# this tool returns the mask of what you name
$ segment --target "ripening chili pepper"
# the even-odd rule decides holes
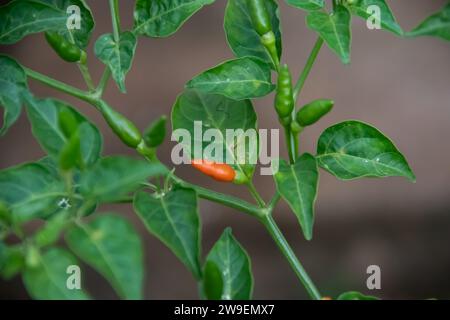
[[[284,119],[284,120],[289,122],[291,118],[291,114],[294,108],[294,101],[292,83],[291,74],[287,65],[283,65],[280,69],[278,77],[277,88],[275,99],[275,107],[280,119]]]
[[[141,134],[138,128],[129,120],[124,116],[118,112],[114,110],[108,105],[104,102],[100,102],[98,105],[99,109],[106,121],[117,136],[128,146],[133,148],[137,148],[141,142],[142,138]]]
[[[265,3],[268,0],[247,0],[247,5],[252,23],[255,30],[260,37],[262,43],[268,52],[274,64],[276,70],[279,68],[279,61],[276,43],[276,38],[274,33],[272,29],[271,19]]]
[[[68,62],[79,62],[84,63],[86,60],[86,53],[74,44],[68,41],[61,35],[56,32],[45,32],[45,38],[49,44],[60,57],[64,60]]]
[[[225,182],[233,182],[236,176],[236,172],[230,165],[223,163],[217,163],[213,161],[205,160],[192,160],[191,164],[195,168],[205,174],[213,178],[218,181]]]
[[[296,119],[299,125],[305,127],[303,126],[308,126],[313,124],[317,122],[321,118],[329,112],[330,112],[334,105],[334,101],[326,99],[318,99],[320,100],[315,100],[309,103],[304,106],[297,112]]]

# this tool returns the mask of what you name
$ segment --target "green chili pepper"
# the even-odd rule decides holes
[[[81,144],[80,137],[78,129],[75,133],[74,132],[62,149],[59,156],[59,165],[60,169],[64,171],[68,171],[76,167],[84,168],[84,165],[81,154]]]
[[[283,65],[280,69],[278,77],[277,90],[275,98],[275,108],[281,120],[282,118],[284,122],[290,122],[292,112],[294,108],[294,101],[292,83],[291,74],[287,65]]]
[[[77,130],[79,125],[78,119],[77,121],[75,114],[69,108],[63,107],[58,111],[58,122],[59,126],[63,133],[66,138],[70,138]]]
[[[321,118],[329,112],[330,112],[334,105],[334,101],[325,99],[319,99],[309,103],[304,106],[297,112],[296,119],[299,125],[304,126],[308,126],[313,124],[317,122]]]
[[[147,146],[153,148],[157,147],[163,143],[166,135],[166,127],[167,117],[165,116],[161,116],[161,117],[152,122],[146,130],[145,130],[143,138],[146,143]]]
[[[49,44],[60,57],[64,60],[68,62],[78,62],[85,63],[86,59],[86,53],[74,44],[68,41],[61,35],[56,32],[46,32],[45,35],[46,39]]]
[[[98,104],[99,109],[106,121],[109,125],[113,131],[121,140],[124,143],[128,146],[133,148],[137,148],[141,142],[142,138],[141,134],[138,128],[129,120],[126,117],[114,110],[108,105],[103,101]]]
[[[267,33],[272,31],[272,28],[269,14],[266,7],[265,2],[266,0],[247,0],[247,4],[252,22],[254,27],[257,32],[261,37]]]
[[[274,64],[275,69],[279,69],[279,61],[277,49],[276,44],[276,40],[275,35],[272,29],[271,21],[270,16],[265,3],[266,0],[247,0],[247,7],[248,7],[253,26],[255,30],[261,38],[262,43],[268,52]]]

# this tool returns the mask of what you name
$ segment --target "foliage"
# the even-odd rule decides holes
[[[20,273],[31,297],[38,299],[87,299],[91,296],[83,290],[69,290],[66,285],[68,267],[80,263],[78,259],[91,266],[109,282],[122,299],[139,299],[143,298],[144,250],[137,232],[127,219],[117,214],[99,214],[102,204],[132,203],[136,213],[150,233],[162,241],[190,271],[199,285],[202,297],[209,299],[252,299],[253,284],[250,257],[228,227],[206,256],[202,259],[201,224],[198,207],[198,198],[220,203],[250,215],[263,224],[312,298],[321,299],[321,295],[298,260],[271,216],[279,200],[285,200],[297,218],[306,239],[313,238],[314,213],[321,168],[342,180],[399,176],[414,181],[415,176],[407,161],[390,139],[371,125],[355,120],[344,121],[328,128],[319,136],[316,154],[299,154],[298,142],[301,132],[327,114],[333,106],[334,101],[321,99],[298,109],[295,105],[323,42],[346,64],[351,61],[352,17],[368,19],[368,6],[378,5],[382,13],[381,27],[399,37],[432,36],[450,40],[450,4],[426,19],[410,32],[403,31],[385,0],[285,0],[290,7],[306,11],[306,25],[319,37],[296,83],[291,83],[288,65],[279,66],[283,50],[279,5],[275,0],[260,1],[228,0],[225,12],[224,27],[228,44],[235,57],[193,77],[175,101],[171,115],[172,127],[194,133],[195,121],[203,121],[203,129],[214,128],[224,137],[227,129],[257,129],[257,115],[251,100],[267,96],[274,90],[277,97],[272,115],[283,113],[279,123],[285,130],[290,160],[279,159],[279,170],[274,176],[275,194],[267,205],[252,183],[255,166],[248,161],[257,155],[248,151],[243,162],[238,161],[231,166],[255,198],[256,204],[200,187],[182,180],[157,159],[156,153],[166,136],[166,115],[153,120],[142,135],[133,123],[103,101],[103,92],[111,76],[121,92],[125,93],[126,76],[132,66],[138,42],[150,38],[169,37],[200,9],[215,2],[211,0],[135,0],[134,25],[131,30],[121,30],[118,0],[110,0],[113,31],[98,38],[94,46],[94,54],[106,67],[98,86],[94,85],[85,59],[56,52],[63,58],[78,65],[88,89],[81,90],[24,67],[11,57],[0,55],[0,105],[3,109],[3,125],[0,130],[2,137],[16,121],[24,106],[35,138],[47,154],[45,158],[0,170],[0,273],[6,280]],[[56,51],[69,47],[76,53],[84,52],[91,39],[95,23],[91,10],[84,0],[13,0],[0,8],[0,44],[11,45],[34,33],[47,33],[65,42],[63,47],[55,41],[50,43]],[[119,139],[138,153],[141,158],[102,155],[102,134],[93,123],[67,102],[35,96],[28,88],[28,80],[35,80],[90,104],[100,112]],[[73,5],[80,7],[81,29],[67,29],[67,8]],[[356,292],[348,292],[339,296],[339,300],[361,300],[374,299]],[[45,222],[41,228],[30,233],[24,231],[24,223],[37,220]],[[237,144],[220,145],[225,155],[235,160]],[[14,244],[7,241],[9,235],[16,235],[21,242]],[[69,249],[57,247],[62,234]],[[249,142],[245,140],[237,143],[247,148]],[[280,81],[272,80],[282,74],[286,77]],[[180,141],[189,145],[193,141]]]

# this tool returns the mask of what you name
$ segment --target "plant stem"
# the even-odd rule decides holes
[[[332,2],[333,8],[333,10],[334,12],[337,6],[337,0],[333,0]]]
[[[95,104],[96,99],[84,91],[54,79],[25,67],[24,66],[25,73],[26,71],[27,76],[51,87],[65,93],[80,99],[91,104]]]
[[[295,273],[306,289],[308,293],[312,299],[319,300],[322,298],[318,290],[301,264],[295,255],[292,249],[289,245],[276,223],[270,214],[260,219],[263,224],[266,228],[275,242],[278,246],[280,250],[288,261]]]
[[[110,78],[111,74],[109,67],[105,67],[105,69],[103,73],[99,83],[95,91],[95,94],[100,98],[102,97],[105,90],[108,82]]]
[[[78,63],[78,66],[80,70],[84,80],[87,86],[89,91],[93,91],[95,90],[95,86],[94,84],[87,65],[86,63]]]
[[[301,74],[300,75],[296,85],[294,89],[294,101],[296,102],[300,93],[309,74],[315,61],[322,46],[324,42],[324,40],[319,36],[317,39],[315,44],[313,48]]]
[[[186,182],[179,178],[174,176],[173,178],[178,185],[188,188],[194,189],[199,197],[204,199],[218,203],[241,211],[258,218],[262,218],[265,214],[267,210],[260,208],[241,199],[233,196],[227,195],[217,192]]]
[[[119,4],[118,0],[109,0],[110,7],[112,20],[113,30],[113,35],[115,42],[119,42],[120,36],[120,21],[119,8]]]
[[[267,208],[270,213],[273,212],[274,209],[277,204],[281,198],[280,194],[277,191],[270,201],[267,207]]]
[[[284,132],[286,140],[286,144],[288,149],[289,160],[291,164],[295,163],[296,157],[297,159],[296,152],[297,154],[297,149],[295,141],[295,136],[288,125],[287,125],[285,126],[284,127]]]
[[[257,202],[260,207],[265,207],[266,205],[264,201],[260,195],[256,188],[251,180],[249,180],[249,182],[247,184],[249,190],[252,195]]]

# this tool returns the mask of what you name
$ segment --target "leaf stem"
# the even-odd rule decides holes
[[[292,132],[289,126],[290,125],[283,126],[284,128],[284,132],[286,140],[286,144],[288,149],[289,160],[291,164],[295,163],[297,150],[295,136]]]
[[[334,12],[337,6],[337,0],[333,0],[332,2],[333,8],[333,10]]]
[[[253,181],[249,180],[247,184],[247,186],[250,192],[254,198],[257,202],[260,207],[265,207],[266,205],[264,201],[257,190],[253,183]]]
[[[91,76],[87,65],[85,61],[84,63],[78,63],[78,66],[80,70],[84,80],[87,86],[89,91],[91,91],[91,92],[95,90],[95,86],[94,84]]]
[[[277,191],[270,201],[267,207],[267,208],[270,213],[273,212],[274,209],[281,198],[280,194]]]
[[[199,197],[203,199],[218,203],[241,211],[260,219],[267,214],[265,208],[260,208],[241,199],[233,196],[227,195],[204,188],[184,181],[177,177],[173,176],[173,178],[177,184],[183,187],[194,189]]]
[[[321,299],[321,295],[309,276],[297,258],[295,254],[282,233],[271,215],[270,214],[265,216],[260,220],[266,228],[269,233],[273,239],[276,243],[280,250],[288,261],[292,268],[312,299],[319,300]]]
[[[300,93],[311,70],[313,65],[324,42],[324,40],[319,36],[317,39],[308,59],[301,74],[300,75],[298,80],[294,89],[294,101],[297,102]]]
[[[100,98],[102,97],[105,90],[108,82],[110,78],[111,74],[109,67],[105,67],[105,69],[103,73],[99,83],[95,91],[95,94]]]
[[[113,35],[115,42],[119,42],[120,36],[120,29],[121,31],[120,24],[119,5],[119,4],[118,0],[109,0],[110,7],[111,11],[112,22],[113,28]]]

